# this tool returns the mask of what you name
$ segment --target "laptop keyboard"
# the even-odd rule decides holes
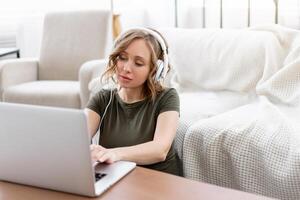
[[[107,175],[105,173],[101,173],[97,172],[95,173],[95,177],[96,183],[98,181],[105,176]]]

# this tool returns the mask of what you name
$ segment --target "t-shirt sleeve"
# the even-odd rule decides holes
[[[177,91],[173,88],[171,88],[164,94],[159,103],[158,110],[158,112],[159,114],[163,112],[170,111],[178,111],[176,112],[180,113],[180,102],[179,97]]]
[[[102,105],[106,105],[107,99],[108,98],[107,96],[108,92],[106,90],[102,90],[92,96],[88,102],[86,108],[90,109],[99,114],[100,118],[104,112],[105,106]]]

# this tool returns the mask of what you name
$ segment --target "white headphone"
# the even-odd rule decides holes
[[[135,27],[135,28],[130,29],[120,34],[116,40],[117,41],[123,37],[125,33],[129,31],[130,30],[140,30],[146,32],[154,37],[158,42],[163,52],[163,60],[158,60],[156,65],[157,69],[157,71],[155,75],[155,79],[156,81],[160,81],[161,79],[165,79],[166,76],[169,68],[169,62],[167,50],[167,46],[164,40],[160,34],[148,28],[139,27]]]

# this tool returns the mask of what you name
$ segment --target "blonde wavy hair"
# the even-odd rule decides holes
[[[156,81],[155,76],[157,69],[156,62],[157,64],[158,59],[163,60],[163,51],[160,44],[155,37],[148,32],[144,30],[138,29],[131,29],[124,33],[118,38],[116,40],[114,44],[114,48],[112,52],[109,57],[108,65],[106,70],[101,77],[101,81],[107,83],[110,79],[117,84],[117,81],[114,76],[116,73],[116,65],[119,57],[121,53],[125,51],[130,44],[135,40],[139,39],[143,39],[149,47],[151,53],[150,64],[150,72],[148,77],[144,84],[143,93],[144,97],[148,98],[148,97],[154,100],[158,93],[164,89],[163,83],[163,79],[162,81]],[[151,29],[151,30],[156,32],[162,37],[165,42],[166,48],[167,44],[163,37],[158,31]],[[171,69],[169,65],[168,71]]]

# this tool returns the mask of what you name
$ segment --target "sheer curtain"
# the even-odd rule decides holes
[[[41,30],[43,17],[46,12],[60,10],[100,9],[113,9],[114,14],[119,14],[121,29],[125,29],[136,26],[155,27],[175,27],[175,0],[105,0],[41,0],[28,0],[24,1],[18,0],[11,0],[0,6],[0,30],[7,30],[0,32],[0,48],[1,46],[1,41],[8,40],[1,36],[4,32],[12,38],[11,41],[18,41],[10,44],[13,46],[18,45],[21,49],[21,57],[28,57],[37,56],[39,49],[41,37]]]
[[[38,56],[41,37],[42,31],[42,26],[43,18],[45,13],[51,11],[75,10],[90,9],[110,9],[111,5],[111,0],[87,0],[85,1],[79,0],[28,0],[24,1],[20,0],[1,1],[0,14],[0,47],[11,47],[18,46],[21,51],[21,57],[34,57]]]
[[[15,25],[33,17],[42,17],[45,13],[50,11],[69,10],[92,9],[110,9],[111,4],[111,0],[88,0],[84,1],[80,0],[39,0],[28,0],[24,1],[20,0],[12,0],[6,1],[1,2],[0,13],[0,26],[4,24],[8,24]]]

